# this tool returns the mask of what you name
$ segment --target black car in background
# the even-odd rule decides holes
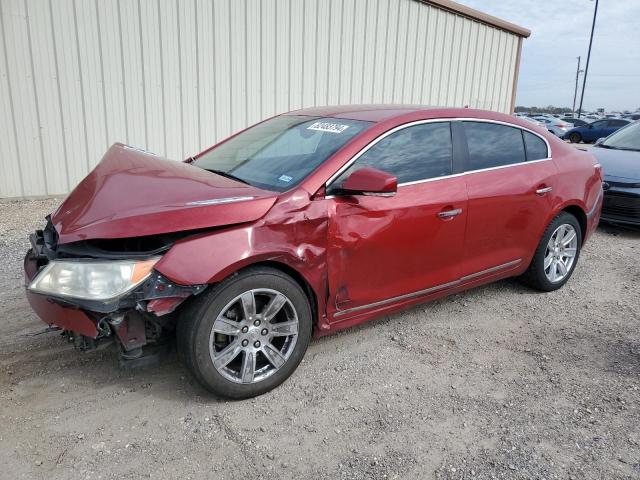
[[[610,135],[604,139],[599,139],[591,152],[596,157],[603,168],[604,174],[604,200],[601,219],[608,222],[640,226],[640,122],[636,121]]]

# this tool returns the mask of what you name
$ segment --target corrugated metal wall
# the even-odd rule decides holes
[[[477,107],[507,112],[510,106],[518,43],[518,36],[413,0],[0,0],[0,198],[59,194],[69,192],[100,159],[105,150],[116,140],[141,147],[173,159],[182,159],[201,150],[237,130],[271,115],[305,106],[354,103],[413,103]]]

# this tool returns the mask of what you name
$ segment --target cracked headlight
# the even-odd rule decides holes
[[[143,282],[150,274],[160,257],[156,257],[145,260],[127,260],[105,261],[94,260],[62,261],[53,261],[48,264],[38,273],[29,286],[29,290],[36,293],[90,300],[105,301],[114,299],[130,291]]]

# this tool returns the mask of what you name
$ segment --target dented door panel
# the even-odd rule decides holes
[[[459,278],[461,255],[464,243],[467,204],[465,181],[458,176],[402,186],[394,197],[356,196],[337,197],[331,200],[329,235],[330,239],[328,262],[330,295],[329,314],[337,321],[350,310],[451,282]],[[440,213],[459,210],[459,214],[443,218]]]

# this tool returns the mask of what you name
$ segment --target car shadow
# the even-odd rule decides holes
[[[623,238],[634,239],[640,239],[640,228],[628,225],[619,224],[611,223],[601,220],[599,225],[598,230],[609,235],[615,236],[619,236]]]

